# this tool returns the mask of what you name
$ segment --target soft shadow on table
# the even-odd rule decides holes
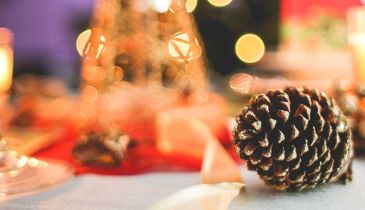
[[[281,192],[276,190],[272,187],[266,186],[256,173],[245,170],[243,171],[244,177],[245,187],[233,201],[230,206],[229,210],[238,210],[243,209],[247,210],[254,209],[271,209],[309,209],[313,210],[318,209],[364,209],[362,204],[365,199],[365,182],[363,178],[365,174],[365,156],[362,157],[356,157],[353,168],[354,174],[353,181],[346,184],[338,183],[330,183],[313,189],[309,189],[297,192]]]
[[[43,201],[56,198],[64,194],[66,194],[73,191],[82,185],[82,181],[83,180],[78,177],[71,177],[70,180],[65,181],[65,182],[58,185],[53,186],[43,191],[37,192],[33,194],[21,196],[16,198],[11,199],[6,201],[0,202],[0,209],[24,209],[25,205],[23,204],[26,204],[26,210],[38,210],[40,209],[38,204]]]

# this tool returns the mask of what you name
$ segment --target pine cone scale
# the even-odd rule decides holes
[[[257,172],[264,181],[280,190],[298,190],[323,184],[331,180],[338,179],[340,175],[346,180],[351,179],[351,173],[342,174],[350,169],[350,163],[352,158],[351,133],[347,127],[346,120],[334,100],[330,98],[325,94],[318,91],[304,88],[288,88],[284,90],[270,91],[268,93],[255,96],[250,100],[250,106],[243,108],[237,119],[237,125],[233,133],[238,152],[241,158],[247,161],[248,168]]]

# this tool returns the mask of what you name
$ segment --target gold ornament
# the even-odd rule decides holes
[[[171,37],[169,41],[168,46],[169,53],[172,57],[178,61],[186,63],[192,60],[196,59],[200,57],[202,53],[202,50],[200,46],[196,37],[188,33],[182,32],[178,32]]]

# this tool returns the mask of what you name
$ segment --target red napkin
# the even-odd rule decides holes
[[[129,175],[159,171],[199,171],[201,167],[201,159],[181,154],[172,154],[166,155],[159,152],[153,143],[138,143],[134,146],[128,149],[127,155],[125,159],[119,167],[104,167],[86,166],[82,164],[74,158],[71,151],[76,142],[76,132],[71,128],[69,128],[57,143],[35,154],[34,157],[42,159],[51,159],[62,160],[71,163],[75,168],[76,174],[84,174],[89,173],[109,175]],[[223,127],[217,136],[224,148],[228,150],[231,155],[237,160],[233,146],[231,135],[228,128]]]

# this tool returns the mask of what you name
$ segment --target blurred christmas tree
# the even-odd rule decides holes
[[[121,80],[130,82],[134,84],[145,85],[157,84],[170,87],[175,86],[204,91],[207,87],[205,74],[206,70],[205,57],[200,44],[200,39],[192,16],[189,12],[189,3],[184,0],[101,0],[97,5],[91,23],[91,30],[83,36],[79,37],[78,45],[83,56],[82,74],[84,83],[100,89],[113,82]]]
[[[221,98],[209,92],[206,77],[206,62],[204,52],[196,26],[190,8],[191,1],[179,0],[100,0],[95,9],[90,29],[80,34],[77,41],[77,48],[83,59],[82,64],[81,107],[80,113],[86,120],[85,126],[80,126],[88,132],[95,127],[102,127],[102,131],[108,130],[111,125],[120,128],[135,139],[149,140],[155,138],[155,119],[160,113],[173,110],[178,110],[186,117],[196,118],[208,123],[212,130],[217,131],[226,125],[224,103]],[[205,113],[209,109],[214,111]]]

